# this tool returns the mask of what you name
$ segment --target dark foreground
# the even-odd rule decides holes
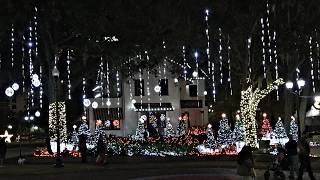
[[[158,157],[111,157],[106,165],[102,166],[96,166],[92,157],[88,163],[82,164],[78,158],[70,158],[64,159],[64,168],[53,168],[54,159],[50,158],[40,158],[30,157],[26,159],[29,161],[23,166],[18,166],[15,158],[7,160],[5,167],[0,168],[0,180],[11,179],[28,179],[32,180],[39,179],[50,179],[59,180],[63,179],[70,180],[79,180],[84,179],[88,180],[109,179],[143,179],[158,180],[163,179],[167,180],[176,179],[182,179],[186,180],[197,179],[234,180],[241,179],[236,174],[236,163],[234,157],[216,157],[212,158],[206,157],[166,157],[162,158]],[[263,180],[263,174],[270,163],[271,156],[266,156],[262,155],[257,158],[257,180]],[[320,160],[314,159],[312,164],[313,168],[317,173],[316,174],[317,179],[320,179]],[[305,173],[305,179],[308,179]]]

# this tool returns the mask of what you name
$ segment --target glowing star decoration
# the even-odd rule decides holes
[[[110,119],[109,121],[108,119],[105,123],[106,128],[107,127],[110,127],[111,123]]]
[[[161,91],[161,87],[158,85],[157,84],[154,88],[154,91],[158,93]]]
[[[96,109],[97,107],[98,109],[98,104],[95,100],[92,104],[92,108]]]
[[[14,89],[10,87],[8,87],[5,91],[6,96],[11,97],[14,95]]]
[[[192,76],[196,78],[197,76],[198,78],[198,72],[196,71],[195,70],[192,74]]]
[[[10,143],[11,143],[11,139],[13,135],[14,134],[9,134],[7,130],[4,131],[6,132],[2,135],[0,135],[1,138],[5,138],[5,142]]]
[[[85,107],[89,107],[91,105],[91,101],[89,99],[85,99],[83,100],[83,104]]]
[[[111,102],[109,98],[106,103],[107,106],[111,106]]]
[[[19,90],[19,84],[15,83],[12,85],[12,89],[15,91]]]
[[[252,147],[258,147],[257,141],[257,137],[256,116],[256,112],[259,102],[267,95],[272,91],[274,90],[280,85],[284,84],[284,82],[282,78],[281,78],[268,85],[266,89],[260,89],[258,88],[254,90],[253,89],[251,84],[246,90],[241,91],[241,99],[240,104],[241,114],[241,118],[244,122],[243,123],[245,127],[246,136],[245,137],[245,143],[246,145],[250,145]]]

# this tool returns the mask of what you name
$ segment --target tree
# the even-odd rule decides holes
[[[218,131],[217,142],[222,145],[229,145],[227,144],[231,143],[231,131],[230,127],[228,123],[228,119],[224,117],[223,116],[222,120],[220,120],[219,130]]]
[[[272,131],[272,128],[269,120],[265,115],[263,121],[261,128],[260,133],[263,137],[264,138],[269,138],[270,140],[270,135]]]
[[[145,132],[144,123],[147,119],[147,118],[144,114],[143,117],[142,115],[140,119],[139,117],[138,123],[135,134],[134,138],[136,141],[140,141],[141,142],[145,141],[144,134]]]
[[[287,135],[286,131],[283,125],[281,118],[279,116],[279,118],[275,126],[275,128],[273,132],[275,136],[275,138],[280,140],[281,139],[288,138]]]
[[[186,124],[185,120],[181,119],[180,121],[179,119],[179,123],[177,129],[176,135],[178,136],[182,136],[186,134]]]
[[[290,123],[290,127],[289,134],[292,135],[293,139],[297,141],[298,139],[298,127],[296,122],[294,118],[293,117]]]
[[[85,122],[83,122],[80,126],[78,130],[78,136],[82,135],[86,135],[87,137],[90,136],[91,132],[90,134],[90,130],[87,123]]]
[[[240,103],[241,119],[243,119],[244,120],[246,136],[245,137],[245,144],[256,148],[257,146],[257,137],[256,116],[256,112],[259,102],[267,95],[273,90],[277,88],[279,85],[284,84],[283,78],[282,80],[281,78],[268,85],[266,89],[264,89],[256,88],[254,91],[252,86],[249,86],[247,90],[241,92],[241,99]]]
[[[232,135],[233,141],[236,142],[244,141],[245,137],[245,130],[243,125],[240,119],[237,119],[235,125]]]
[[[212,128],[212,125],[210,124],[208,124],[207,133],[207,137],[206,146],[212,149],[214,149],[216,146],[216,142]]]
[[[165,134],[167,137],[171,137],[175,136],[175,132],[174,131],[171,123],[169,119],[167,119],[166,127],[166,131]]]

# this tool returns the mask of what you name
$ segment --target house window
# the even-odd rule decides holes
[[[141,80],[134,80],[135,82],[135,96],[140,96],[140,95],[144,96],[144,80],[139,81]]]
[[[190,97],[197,97],[197,85],[189,85],[189,93]]]
[[[161,88],[160,95],[163,96],[168,96],[169,95],[168,90],[168,79],[160,79],[159,81],[159,85]]]

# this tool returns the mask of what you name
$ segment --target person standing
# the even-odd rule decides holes
[[[302,180],[303,174],[304,169],[306,168],[309,175],[309,177],[311,180],[315,180],[315,178],[312,171],[311,167],[310,154],[310,150],[309,143],[307,142],[305,133],[303,133],[303,134],[299,142],[298,141],[299,154],[300,166],[299,171],[298,180]]]
[[[7,145],[5,141],[5,138],[1,138],[0,141],[0,167],[3,167],[3,164],[7,150]]]
[[[285,145],[286,152],[288,159],[289,166],[290,172],[289,178],[293,179],[294,177],[294,173],[295,171],[298,176],[298,157],[297,146],[297,142],[294,140],[292,135],[290,135],[288,136],[289,140]]]
[[[79,137],[79,150],[81,154],[82,161],[80,162],[86,163],[87,161],[87,149],[86,142],[87,136],[85,134],[81,134]]]
[[[249,146],[244,146],[238,155],[237,166],[237,174],[241,176],[243,180],[254,180],[256,176],[254,168],[254,162],[252,152],[252,148]]]
[[[105,152],[106,154],[106,146],[103,140],[103,136],[101,135],[100,134],[97,144],[97,153],[98,155],[96,160],[96,164],[99,165],[103,165],[105,163],[106,159]]]

